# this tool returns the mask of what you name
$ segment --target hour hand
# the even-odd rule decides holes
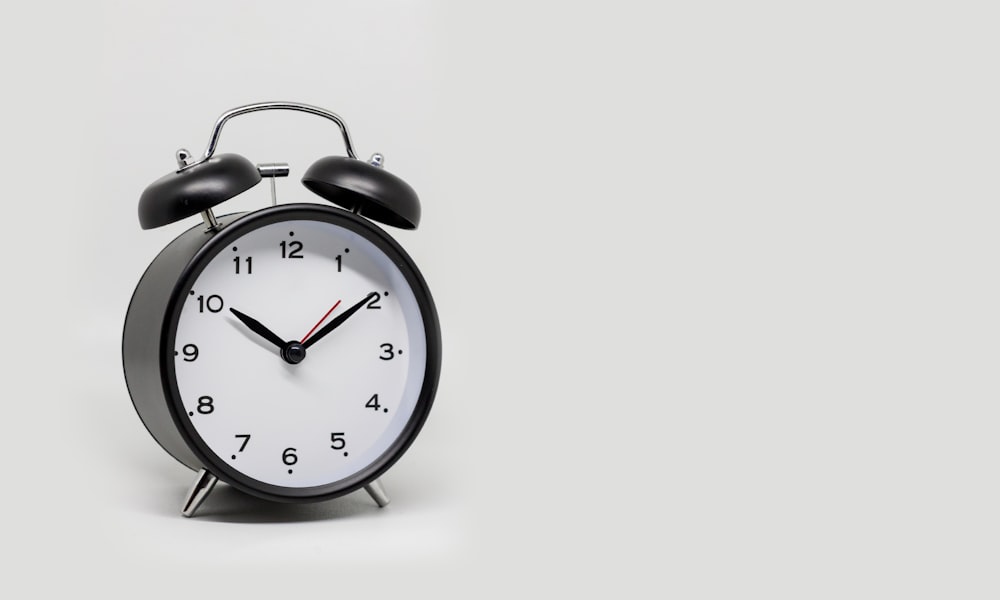
[[[283,349],[288,344],[258,321],[247,315],[230,307],[231,312],[252,331],[278,347],[279,349]]]

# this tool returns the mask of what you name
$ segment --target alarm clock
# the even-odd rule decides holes
[[[379,225],[414,230],[420,222],[420,201],[411,186],[384,169],[384,158],[358,159],[346,123],[335,113],[303,103],[269,102],[238,107],[218,117],[205,153],[196,160],[183,148],[176,153],[177,169],[148,186],[139,198],[138,215],[142,229],[158,228],[199,214],[203,220],[177,237],[149,265],[134,291],[125,319],[122,347],[125,379],[135,410],[153,438],[176,460],[198,473],[180,511],[190,518],[220,480],[249,495],[280,502],[324,501],[364,487],[381,508],[390,502],[380,479],[415,440],[431,409],[440,374],[441,336],[435,305],[424,278],[407,252]],[[291,172],[284,163],[255,164],[238,154],[214,154],[224,125],[232,117],[265,110],[290,110],[308,113],[334,122],[340,128],[347,155],[320,158],[303,173],[302,184],[328,203],[277,204],[274,180]],[[271,205],[260,210],[216,216],[215,207],[267,179],[271,181]]]

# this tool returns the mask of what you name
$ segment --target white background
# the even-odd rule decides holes
[[[158,597],[293,597],[298,594],[435,597],[982,598],[998,596],[998,328],[998,14],[989,2],[904,2],[496,3],[172,2],[22,3],[6,8],[0,29],[3,69],[4,234],[0,239],[3,274],[1,595],[12,598],[100,592]],[[413,184],[425,204],[421,229],[396,235],[424,271],[439,304],[445,343],[444,371],[435,409],[416,444],[384,480],[394,504],[379,512],[362,493],[317,506],[271,506],[219,488],[196,520],[176,514],[192,476],[151,441],[131,407],[120,368],[120,329],[132,288],[157,251],[196,219],[145,233],[137,226],[136,203],[144,186],[171,170],[178,146],[201,153],[217,114],[244,102],[299,100],[333,109],[348,121],[360,153],[385,152],[387,168]],[[269,114],[244,117],[226,126],[221,147],[259,161],[289,161],[294,175],[278,184],[285,201],[310,199],[297,180],[313,159],[344,152],[336,128],[313,117]],[[267,204],[266,185],[231,203],[239,211]]]

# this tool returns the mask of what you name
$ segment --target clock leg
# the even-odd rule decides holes
[[[188,493],[182,508],[181,514],[186,517],[191,517],[212,490],[218,481],[217,477],[210,473],[205,469],[201,469],[198,473],[195,481]]]
[[[364,486],[365,491],[370,495],[380,508],[387,506],[390,501],[379,479],[377,479]]]

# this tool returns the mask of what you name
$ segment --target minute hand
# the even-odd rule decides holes
[[[357,303],[336,317],[306,340],[302,342],[302,346],[307,349],[345,322],[349,318],[369,302],[373,298],[379,296],[378,292],[372,292]]]

